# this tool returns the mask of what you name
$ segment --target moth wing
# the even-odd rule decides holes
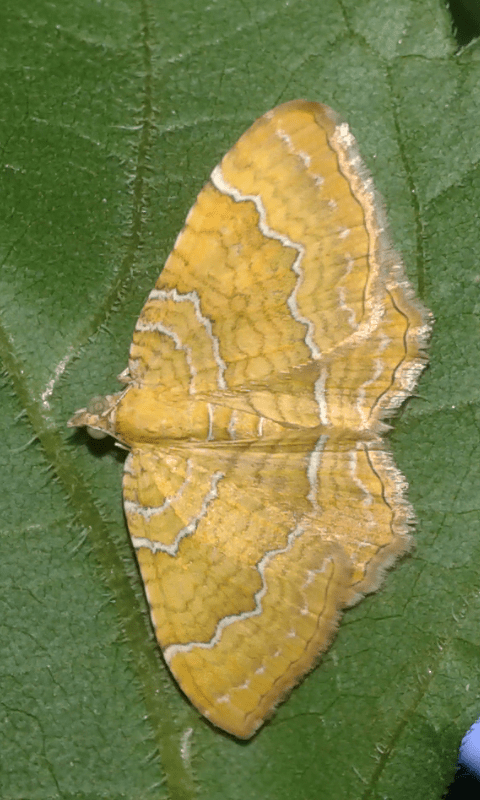
[[[382,431],[381,418],[391,413],[411,393],[425,362],[423,350],[432,319],[414,298],[400,260],[391,245],[381,201],[364,166],[349,128],[328,106],[296,100],[278,107],[257,120],[225,156],[198,197],[140,317],[131,350],[130,372],[136,377],[168,387],[171,376],[162,370],[162,349],[158,343],[170,335],[169,347],[185,350],[184,382],[196,393],[247,393],[262,414],[269,404],[269,395],[277,393],[278,376],[283,376],[284,405],[288,407],[288,397],[302,392],[315,402],[315,424],[328,424],[343,428]],[[294,402],[292,412],[277,412],[276,420],[297,423],[299,411]],[[157,326],[157,340],[151,331],[152,319]]]
[[[330,643],[342,609],[379,581],[379,553],[389,548],[397,555],[409,544],[402,520],[396,519],[385,497],[385,486],[363,451],[340,451],[323,440],[314,454],[305,452],[304,444],[280,444],[270,448],[242,445],[231,449],[196,447],[191,450],[145,446],[133,450],[126,462],[124,480],[125,512],[149,602],[156,635],[174,677],[196,708],[216,725],[243,739],[250,737],[288,691],[313,665]]]

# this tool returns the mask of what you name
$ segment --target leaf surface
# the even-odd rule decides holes
[[[0,767],[3,800],[71,798],[292,799],[439,798],[453,774],[460,737],[478,713],[480,526],[478,513],[480,372],[478,362],[480,307],[478,257],[480,62],[477,42],[457,54],[446,11],[437,2],[352,0],[190,3],[186,0],[47,3],[43,0],[7,1],[1,7],[0,137],[3,159],[0,254],[1,450],[0,581],[2,588]],[[117,391],[116,375],[125,367],[133,325],[194,199],[215,164],[255,118],[280,102],[298,97],[325,102],[347,118],[387,205],[393,236],[418,294],[436,316],[430,368],[421,381],[418,394],[398,416],[390,439],[398,465],[410,483],[409,497],[417,513],[416,550],[389,575],[383,589],[346,613],[333,647],[258,736],[242,744],[209,727],[188,704],[167,673],[155,644],[121,509],[122,454],[110,444],[95,444],[65,428],[67,418],[94,395]]]

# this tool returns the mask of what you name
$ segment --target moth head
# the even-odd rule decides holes
[[[114,395],[100,396],[93,397],[89,402],[86,407],[78,410],[67,422],[67,427],[85,427],[89,435],[95,439],[102,439],[110,435],[118,438],[115,433],[115,421],[116,407],[120,398],[123,393],[119,393]]]

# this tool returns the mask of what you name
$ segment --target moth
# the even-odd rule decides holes
[[[185,695],[210,722],[238,738],[250,738],[331,643],[342,611],[379,586],[387,567],[410,548],[413,511],[406,498],[406,481],[395,465],[384,439],[390,416],[412,392],[426,363],[425,349],[433,318],[415,297],[389,236],[383,209],[348,126],[328,106],[300,100],[282,104],[257,120],[224,157],[199,195],[135,326],[127,369],[119,376],[125,388],[76,412],[68,425],[85,426],[95,435],[110,434],[130,450],[122,477],[125,515],[141,573],[157,639],[166,662]]]

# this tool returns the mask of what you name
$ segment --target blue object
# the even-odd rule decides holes
[[[469,770],[476,778],[480,780],[480,720],[476,721],[463,738],[460,748],[459,757],[459,764]]]

